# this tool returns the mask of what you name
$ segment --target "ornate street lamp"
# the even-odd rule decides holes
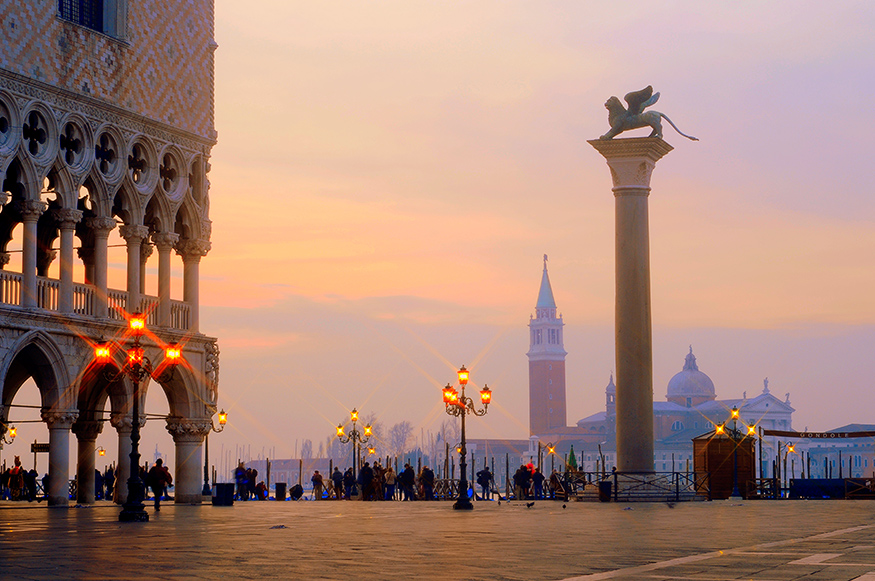
[[[442,391],[447,415],[461,417],[460,471],[459,496],[453,508],[459,510],[470,510],[474,508],[468,496],[467,468],[466,425],[465,419],[468,414],[479,416],[486,415],[492,394],[486,383],[480,393],[481,402],[484,406],[482,410],[476,410],[474,400],[465,396],[465,390],[469,377],[469,373],[464,364],[458,371],[458,380],[462,392],[457,392],[449,383]]]
[[[210,496],[212,492],[209,484],[208,449],[208,442],[209,432],[205,435],[204,444],[204,486],[202,492],[202,496]],[[212,431],[219,433],[223,430],[227,422],[227,414],[224,409],[218,413],[219,423],[219,429],[216,428],[211,417],[210,420],[210,427]]]
[[[549,441],[546,445],[547,451],[551,458],[551,476],[554,469],[555,451],[555,444]]]
[[[13,425],[8,427],[9,436],[7,438],[7,424],[3,423],[0,423],[0,444],[12,444],[14,440],[17,435],[17,428]]]
[[[115,373],[105,366],[113,359],[109,345],[96,345],[95,350],[95,359],[104,366],[105,379],[112,384],[127,375],[133,385],[132,418],[130,464],[130,476],[128,480],[128,495],[118,519],[122,522],[148,522],[149,518],[142,501],[145,495],[145,486],[139,475],[139,466],[140,456],[138,448],[140,437],[140,416],[139,411],[140,383],[151,378],[153,370],[152,364],[141,345],[141,340],[146,328],[144,315],[136,313],[129,317],[129,330],[133,337],[133,343],[126,351],[126,361],[121,370]],[[176,365],[181,358],[181,350],[177,345],[171,344],[164,349],[164,362],[168,365]]]
[[[360,451],[362,444],[367,444],[372,434],[372,428],[369,424],[364,427],[363,433],[357,430],[356,425],[358,418],[358,411],[354,408],[350,413],[352,424],[352,428],[349,434],[346,435],[342,424],[339,424],[336,429],[337,431],[336,436],[342,444],[352,442],[352,453],[353,477],[357,479],[357,474],[359,457],[356,452],[357,446]]]

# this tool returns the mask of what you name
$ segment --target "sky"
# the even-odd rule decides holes
[[[791,398],[795,429],[826,430],[853,422],[874,423],[875,231],[871,158],[875,148],[875,109],[865,100],[875,92],[875,3],[859,1],[619,2],[426,2],[415,0],[367,2],[268,0],[252,3],[216,0],[216,125],[219,137],[210,162],[212,250],[201,264],[201,332],[220,339],[220,406],[229,411],[229,426],[210,441],[211,454],[292,457],[304,439],[323,442],[353,406],[387,425],[410,420],[419,438],[446,419],[439,390],[463,363],[477,388],[487,382],[495,394],[488,414],[469,423],[470,437],[528,437],[528,318],[533,314],[545,253],[557,304],[566,324],[568,424],[604,409],[604,388],[613,370],[613,199],[609,172],[603,158],[586,142],[608,131],[605,99],[650,85],[662,95],[655,107],[700,142],[687,141],[666,125],[665,138],[675,149],[653,171],[650,211],[655,400],[664,400],[667,381],[681,369],[690,345],[721,399],[759,394],[767,376],[772,394]],[[143,449],[173,450],[170,436],[156,424],[145,431]],[[167,408],[155,389],[146,405],[158,413]]]

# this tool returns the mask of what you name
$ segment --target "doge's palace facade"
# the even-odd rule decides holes
[[[216,138],[213,115],[213,0],[0,0],[0,228],[0,431],[7,432],[9,410],[21,385],[31,378],[40,390],[42,420],[49,426],[49,503],[68,504],[67,473],[78,474],[78,503],[94,502],[95,440],[107,422],[119,437],[118,473],[121,481],[129,475],[132,382],[112,372],[124,367],[127,315],[136,312],[148,313],[147,355],[154,363],[162,360],[162,344],[179,343],[186,364],[156,370],[140,393],[160,385],[171,408],[165,423],[176,445],[176,503],[201,503],[202,445],[217,407],[218,349],[215,339],[202,335],[199,328],[199,264],[210,248],[208,159]],[[108,288],[108,236],[116,227],[126,249],[125,289]],[[171,300],[171,259],[174,252],[182,258],[182,300]],[[94,346],[107,344],[116,356],[110,365],[96,364]],[[145,293],[149,259],[157,268],[157,297]],[[71,434],[77,438],[78,458],[69,458]]]

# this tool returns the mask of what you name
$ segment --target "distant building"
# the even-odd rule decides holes
[[[563,321],[561,315],[557,315],[557,310],[547,270],[547,257],[545,254],[542,279],[536,307],[536,315],[530,319],[530,348],[527,354],[529,361],[530,435],[547,433],[558,428],[564,428],[567,422],[566,409],[565,365],[566,352],[563,346]]]
[[[530,434],[542,442],[556,444],[556,453],[565,456],[573,444],[578,466],[584,471],[609,470],[616,462],[616,388],[612,375],[605,389],[605,409],[580,420],[573,426],[566,426],[565,352],[562,329],[564,323],[557,310],[547,270],[546,258],[534,317],[530,319],[529,380],[530,410]],[[731,425],[731,410],[734,406],[739,409],[739,425],[778,430],[791,430],[793,408],[787,395],[783,401],[771,394],[766,379],[762,393],[749,399],[745,391],[743,398],[718,400],[713,380],[699,369],[691,347],[681,371],[672,377],[667,385],[666,400],[654,402],[654,467],[656,471],[685,470],[692,465],[693,452],[692,439],[711,430],[715,424],[726,422]],[[761,460],[766,477],[771,475],[772,463],[778,454],[776,438],[769,438],[764,443]]]

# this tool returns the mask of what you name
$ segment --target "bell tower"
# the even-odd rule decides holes
[[[543,435],[555,429],[566,427],[565,351],[563,337],[563,321],[561,315],[557,315],[557,309],[547,270],[547,257],[545,253],[542,279],[536,306],[535,316],[530,318],[530,348],[527,354],[529,361],[530,435]]]

